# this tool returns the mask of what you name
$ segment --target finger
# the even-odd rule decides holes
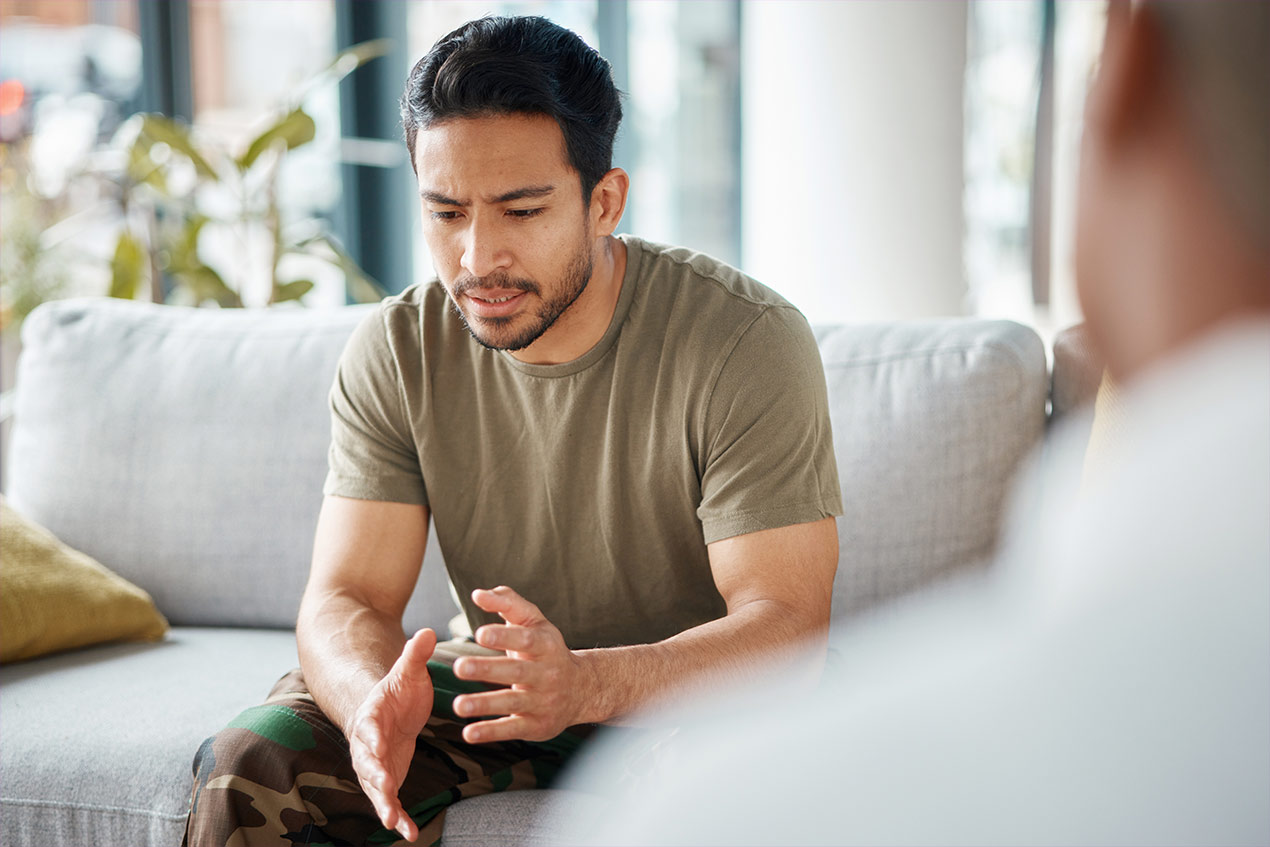
[[[355,770],[358,770],[359,783],[384,827],[390,830],[394,829],[408,841],[412,841],[417,837],[418,831],[413,821],[405,812],[396,793],[397,786],[389,780],[386,773],[372,768],[363,774],[355,763]]]
[[[364,747],[352,751],[352,763],[359,780],[367,794],[386,795],[390,793],[395,793],[396,785],[391,781],[388,773],[381,760],[371,754]]]
[[[418,631],[406,644],[401,655],[394,664],[392,671],[403,683],[412,684],[430,681],[426,663],[432,656],[436,648],[437,638],[433,630],[424,628]]]
[[[517,626],[502,624],[489,624],[479,628],[474,635],[476,642],[482,646],[498,650],[520,652],[533,652],[540,642],[537,631],[523,626]]]
[[[532,682],[535,676],[534,669],[531,663],[521,659],[506,657],[476,657],[466,656],[458,659],[454,666],[454,674],[462,680],[485,682],[504,685],[527,684]]]
[[[359,774],[359,782],[365,795],[374,809],[376,815],[387,830],[395,828],[398,817],[397,810],[399,806],[392,797],[381,788],[382,781],[372,776],[368,778]]]
[[[499,614],[509,623],[522,626],[531,626],[546,620],[538,608],[509,587],[499,586],[491,590],[477,589],[472,592],[473,602],[485,611]]]
[[[418,836],[418,829],[413,820],[403,810],[399,816],[396,824],[394,828],[402,835],[403,839],[409,842],[414,842]]]
[[[462,730],[462,738],[469,743],[485,743],[514,740],[546,740],[544,739],[534,739],[530,720],[519,714],[470,724]]]
[[[498,691],[467,694],[456,697],[453,703],[454,712],[459,716],[510,715],[528,710],[532,699],[531,695],[519,690],[504,689]]]
[[[376,719],[369,717],[364,717],[356,724],[349,744],[363,748],[376,761],[386,753],[385,741]]]

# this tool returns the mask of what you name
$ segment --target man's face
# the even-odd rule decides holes
[[[476,340],[491,349],[523,350],[552,328],[582,294],[592,274],[593,237],[577,171],[569,164],[562,131],[551,117],[532,115],[502,115],[451,120],[417,132],[415,158],[422,205],[423,232],[437,272],[456,310]]]

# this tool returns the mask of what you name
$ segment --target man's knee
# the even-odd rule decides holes
[[[226,843],[237,831],[237,842],[250,843],[281,839],[309,828],[314,821],[324,824],[329,808],[359,806],[366,801],[353,775],[343,738],[328,725],[310,720],[303,710],[273,703],[247,710],[200,746],[193,763],[194,779],[187,842],[191,844]]]

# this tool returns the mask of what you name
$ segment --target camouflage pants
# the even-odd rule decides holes
[[[184,844],[200,847],[243,845],[367,845],[406,844],[396,832],[385,829],[359,786],[344,735],[317,707],[297,668],[280,679],[265,702],[240,714],[229,726],[203,743],[194,760],[194,788]],[[460,732],[466,722],[451,711],[454,696],[488,687],[457,679],[450,668],[456,655],[446,655],[443,647],[428,665],[436,694],[433,715],[417,739],[414,757],[399,795],[404,808],[420,828],[419,845],[439,844],[447,807],[461,799],[498,791],[548,786],[593,727],[574,727],[547,743],[513,742],[474,745],[463,742]]]

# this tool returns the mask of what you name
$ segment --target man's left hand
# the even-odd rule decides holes
[[[501,586],[491,590],[477,589],[472,594],[475,604],[486,611],[499,614],[506,623],[481,626],[474,635],[479,645],[507,653],[498,657],[462,657],[455,662],[454,671],[458,678],[508,686],[494,691],[460,695],[454,699],[454,711],[461,717],[496,715],[503,716],[470,724],[463,729],[463,739],[473,744],[517,739],[546,742],[569,726],[585,721],[582,710],[588,701],[588,677],[578,657],[569,650],[559,630],[546,619],[537,607],[508,587]]]

